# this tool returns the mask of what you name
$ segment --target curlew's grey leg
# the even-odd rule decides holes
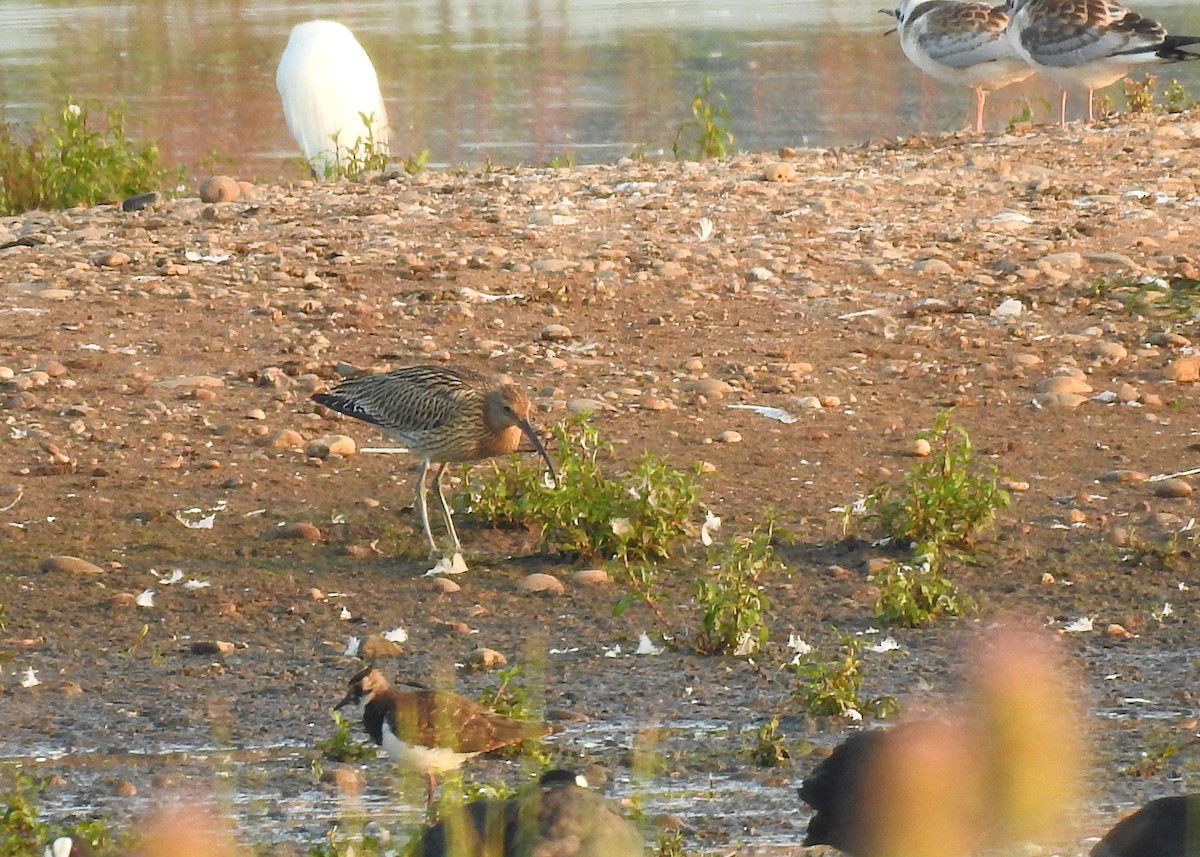
[[[452,521],[452,514],[444,494],[443,477],[448,465],[444,462],[441,462],[435,476],[435,483],[447,528],[452,541],[453,551],[457,554],[461,549],[461,545]]]
[[[418,473],[416,491],[416,506],[421,518],[423,527],[430,549],[430,555],[437,554],[437,547],[432,535],[428,514],[426,476],[431,461],[427,460],[422,460],[420,469]]]

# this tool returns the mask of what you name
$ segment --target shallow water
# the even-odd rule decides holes
[[[0,9],[0,102],[6,122],[29,122],[68,96],[125,104],[131,129],[161,141],[167,162],[195,165],[213,151],[242,175],[272,177],[300,173],[283,161],[295,152],[275,93],[274,70],[292,24],[315,17],[337,18],[352,28],[375,61],[394,130],[392,152],[400,157],[427,147],[435,164],[540,163],[553,159],[604,163],[635,152],[666,154],[704,75],[725,95],[738,147],[759,151],[785,146],[857,144],[871,138],[954,129],[963,123],[971,93],[936,83],[905,61],[876,0],[718,2],[671,0],[530,0],[301,3],[176,0],[61,3],[53,0],[9,0]],[[1049,120],[1056,94],[1052,87],[1033,81],[996,93],[989,101],[989,126],[997,130],[1028,105],[1039,120]],[[1162,0],[1137,6],[1176,32],[1200,32],[1200,7],[1188,0]],[[1162,82],[1176,75],[1193,93],[1200,94],[1200,62],[1159,69]],[[1125,103],[1118,85],[1105,91],[1119,108]]]

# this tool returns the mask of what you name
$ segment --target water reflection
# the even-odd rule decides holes
[[[435,164],[540,162],[567,154],[578,162],[609,161],[635,151],[666,153],[704,74],[727,96],[740,148],[765,151],[782,146],[854,144],[878,137],[959,127],[971,97],[967,90],[939,85],[907,63],[877,10],[882,0],[811,2],[683,0],[344,0],[340,2],[287,2],[280,0],[123,0],[69,3],[52,0],[9,0],[0,5],[0,102],[6,122],[28,122],[65,95],[126,102],[131,127],[161,140],[168,161],[194,164],[214,150],[247,175],[301,174],[281,161],[294,153],[274,89],[274,68],[293,23],[315,17],[331,17],[350,25],[375,62],[394,124],[393,153],[403,155],[427,147]],[[988,126],[997,128],[1029,103],[1039,118],[1050,118],[1054,88],[1035,80],[1000,92],[988,100]],[[1177,32],[1200,32],[1200,6],[1185,0],[1138,5]],[[1176,77],[1200,94],[1200,62],[1159,69],[1162,80]],[[1119,86],[1105,92],[1123,105]]]

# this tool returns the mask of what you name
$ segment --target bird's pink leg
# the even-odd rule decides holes
[[[1094,120],[1093,96],[1094,90],[1089,88],[1087,96],[1088,100],[1088,124],[1093,124]]]
[[[1060,118],[1060,127],[1064,129],[1066,128],[1066,112],[1067,92],[1064,88],[1061,95]]]
[[[986,90],[982,87],[976,87],[977,104],[975,128],[975,133],[980,134],[984,133],[984,107],[987,94]]]

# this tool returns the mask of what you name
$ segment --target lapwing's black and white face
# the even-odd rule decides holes
[[[350,679],[345,697],[335,705],[335,710],[351,707],[361,717],[366,706],[379,690],[386,689],[387,683],[379,671],[368,666],[356,674]]]

